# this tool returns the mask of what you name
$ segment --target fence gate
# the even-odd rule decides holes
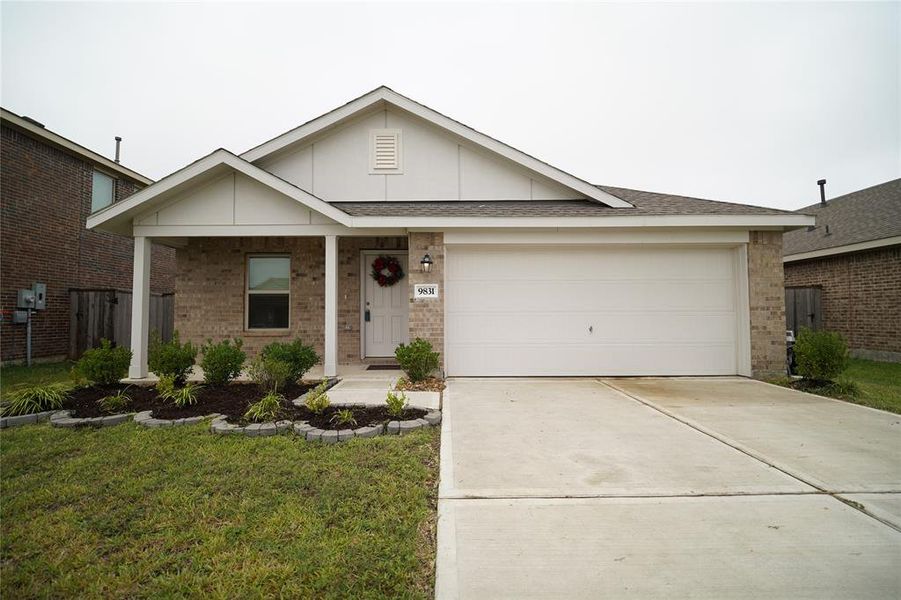
[[[786,329],[794,331],[796,335],[804,327],[816,330],[822,328],[822,311],[821,288],[815,287],[793,288],[785,288],[786,324]]]
[[[130,347],[132,295],[130,291],[108,290],[88,290],[72,289],[70,293],[70,334],[69,357],[76,360],[86,350],[100,345],[100,339],[109,339],[119,346]],[[157,331],[166,342],[172,338],[174,324],[174,296],[170,294],[152,294],[150,300],[150,332]]]

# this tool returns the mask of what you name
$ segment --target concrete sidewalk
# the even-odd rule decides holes
[[[891,489],[891,473],[901,473],[901,456],[886,456],[898,439],[887,412],[879,414],[875,425],[870,410],[848,405],[829,406],[792,433],[799,446],[832,436],[833,445],[823,448],[825,466],[801,452],[777,468],[764,458],[773,448],[749,438],[732,446],[714,421],[697,424],[679,413],[692,397],[698,411],[716,401],[700,399],[708,384],[719,386],[716,397],[729,399],[736,414],[721,413],[722,424],[757,432],[757,438],[771,443],[785,433],[781,413],[811,401],[814,414],[821,404],[790,390],[774,401],[766,384],[744,385],[745,380],[674,380],[685,386],[679,399],[664,409],[665,389],[652,404],[634,388],[624,394],[598,380],[451,380],[445,393],[442,435],[436,594],[437,598],[675,598],[887,598],[901,595],[901,500]],[[868,489],[870,493],[827,494],[816,486],[830,477],[854,489]],[[871,427],[879,434],[873,444],[860,444],[857,434]],[[760,402],[771,402],[770,414],[743,415]],[[614,386],[659,380],[615,380]],[[802,479],[808,469],[814,485]]]

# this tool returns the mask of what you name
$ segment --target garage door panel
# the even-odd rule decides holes
[[[612,246],[545,247],[531,246],[449,247],[446,256],[446,346],[448,374],[460,376],[499,375],[706,375],[737,373],[737,292],[734,249],[706,247]]]
[[[731,279],[669,279],[649,281],[633,281],[626,284],[623,280],[593,279],[554,281],[550,287],[549,282],[500,280],[455,282],[447,291],[448,302],[456,312],[474,312],[483,313],[532,311],[543,312],[550,307],[566,311],[635,310],[734,310],[734,301]],[[498,303],[498,298],[504,298],[504,303]]]

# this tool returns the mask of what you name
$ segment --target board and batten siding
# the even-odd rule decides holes
[[[500,200],[537,200],[582,199],[583,195],[458,138],[417,117],[392,108],[372,113],[353,120],[343,126],[325,133],[302,147],[289,150],[259,163],[260,167],[316,196],[332,201]],[[401,132],[400,173],[372,174],[370,170],[370,131],[380,129],[395,129]]]

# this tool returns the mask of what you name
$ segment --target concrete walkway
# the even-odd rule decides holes
[[[882,598],[901,595],[901,427],[897,416],[737,378],[733,379],[526,380],[522,379],[451,380],[445,393],[442,436],[436,596],[440,598],[555,598],[638,597],[755,598],[759,597]]]

